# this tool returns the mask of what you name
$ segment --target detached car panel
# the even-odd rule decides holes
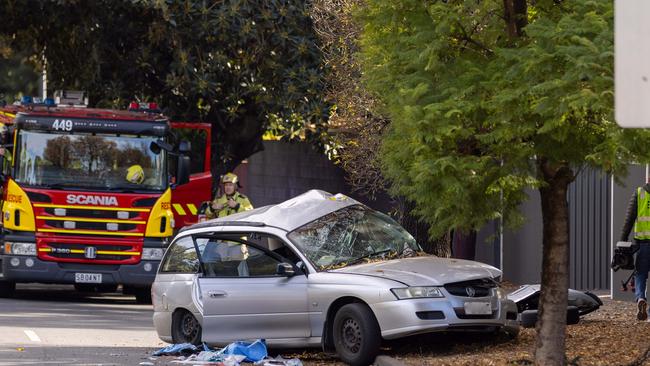
[[[518,332],[517,308],[514,302],[506,298],[499,286],[500,271],[494,267],[471,261],[441,258],[424,254],[412,236],[386,215],[372,210],[349,198],[320,191],[310,191],[289,201],[198,224],[183,230],[169,247],[162,261],[153,288],[155,327],[161,339],[178,343],[189,342],[222,345],[238,340],[263,338],[276,347],[321,346],[334,349],[345,362],[361,365],[370,363],[378,352],[381,339],[392,339],[420,333],[454,330],[485,331],[502,330],[515,337]]]

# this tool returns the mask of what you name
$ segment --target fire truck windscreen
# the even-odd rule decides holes
[[[20,130],[16,144],[15,181],[21,184],[50,188],[105,189],[119,191],[161,191],[167,187],[166,171],[167,155],[165,151],[152,151],[150,145],[160,137],[145,136],[98,134],[75,134],[65,135],[36,131]]]

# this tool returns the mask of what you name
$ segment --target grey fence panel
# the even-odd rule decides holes
[[[569,188],[568,200],[569,204],[570,232],[570,287],[578,289],[606,289],[610,288],[609,253],[609,246],[611,225],[609,217],[611,192],[609,176],[593,169],[587,169],[581,172]]]
[[[248,159],[248,181],[250,186],[247,191],[251,200],[256,207],[278,203],[303,193],[311,189],[320,189],[333,193],[347,193],[342,169],[335,165],[323,154],[315,150],[309,143],[290,143],[275,141],[264,141],[264,151],[255,154]]]

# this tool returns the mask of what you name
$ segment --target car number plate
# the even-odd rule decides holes
[[[492,314],[492,310],[490,302],[465,302],[464,305],[465,315],[487,315]]]
[[[102,274],[92,273],[75,273],[75,282],[78,283],[102,283]]]

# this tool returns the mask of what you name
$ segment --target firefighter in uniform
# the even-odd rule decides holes
[[[214,199],[206,210],[206,218],[209,219],[217,217],[224,217],[233,214],[253,209],[253,207],[249,199],[244,195],[238,192],[239,183],[238,182],[238,177],[232,173],[227,173],[222,177],[221,182],[223,185],[224,194]]]
[[[648,306],[646,294],[646,287],[648,276],[650,269],[650,180],[645,186],[637,188],[633,194],[629,202],[626,217],[620,238],[621,241],[627,241],[629,234],[634,226],[634,241],[639,247],[635,261],[635,296],[637,304],[637,320],[648,320]]]

